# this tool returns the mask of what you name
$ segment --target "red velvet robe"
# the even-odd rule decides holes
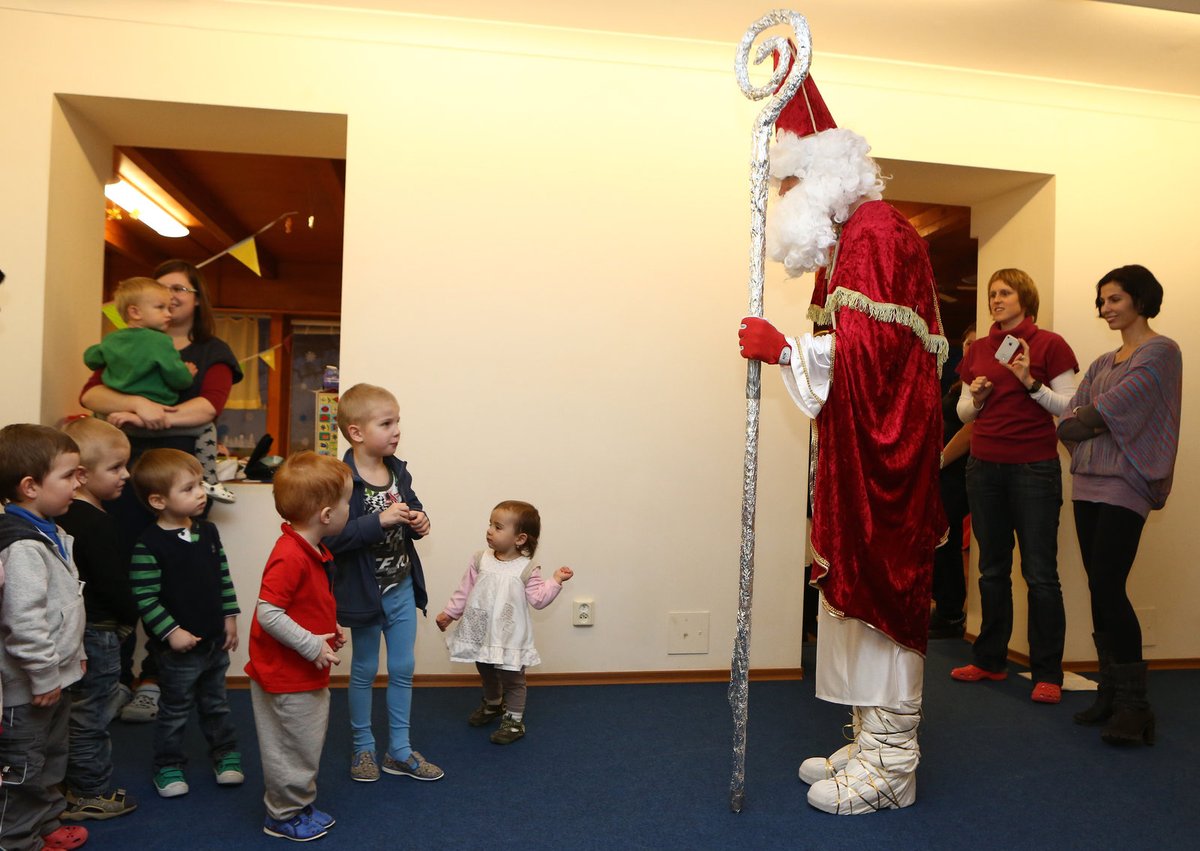
[[[835,615],[856,618],[881,631],[903,646],[923,654],[926,649],[934,551],[947,532],[938,483],[942,434],[938,367],[948,351],[936,307],[936,287],[925,244],[906,219],[887,203],[876,201],[861,204],[843,228],[830,276],[820,270],[810,316],[821,325],[834,325],[834,352],[830,396],[816,419],[818,453],[814,486],[812,544],[815,556],[814,579]]]

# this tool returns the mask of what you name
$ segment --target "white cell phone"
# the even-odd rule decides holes
[[[1008,363],[1020,348],[1020,344],[1018,339],[1012,335],[1006,335],[997,349],[995,356],[996,360],[1002,363]]]

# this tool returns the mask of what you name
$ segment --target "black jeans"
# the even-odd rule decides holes
[[[214,761],[236,749],[236,732],[230,720],[225,679],[229,663],[228,655],[219,642],[204,639],[190,652],[176,653],[163,644],[155,646],[159,671],[160,700],[154,739],[154,770],[171,766],[181,767],[187,762],[183,750],[185,726],[193,706],[197,709],[203,733],[208,743],[210,758]]]
[[[1088,580],[1094,632],[1105,634],[1114,663],[1120,664],[1142,661],[1142,636],[1138,619],[1126,591],[1126,582],[1134,561],[1146,519],[1128,508],[1101,503],[1074,501],[1073,506],[1081,554]]]
[[[1020,547],[1022,573],[1028,588],[1028,636],[1030,664],[1033,681],[1061,685],[1063,648],[1065,639],[1065,612],[1057,570],[1057,535],[1062,498],[1061,466],[1058,458],[1030,463],[991,463],[972,457],[967,464],[967,490],[974,534],[979,543],[980,597],[983,623],[973,648],[975,665],[990,671],[1004,671],[1013,624],[1012,586],[1011,579],[1014,538]]]

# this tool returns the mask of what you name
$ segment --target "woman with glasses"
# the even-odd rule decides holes
[[[182,260],[168,260],[157,267],[152,276],[170,290],[171,321],[167,330],[182,360],[196,367],[193,383],[179,393],[179,403],[164,406],[144,397],[122,393],[103,385],[99,369],[87,381],[80,396],[81,404],[126,431],[131,443],[130,465],[145,451],[155,448],[175,448],[198,456],[209,452],[215,463],[216,443],[215,421],[223,410],[233,385],[243,379],[242,369],[228,343],[215,336],[213,314],[200,271],[193,264]],[[105,506],[118,526],[124,559],[128,561],[134,545],[143,530],[154,521],[154,516],[140,502],[129,487],[118,500]],[[121,710],[122,721],[152,722],[157,714],[158,686],[149,681],[154,677],[151,655],[142,670],[142,684],[130,703]],[[123,653],[122,683],[129,689],[132,679],[132,643]],[[222,484],[205,482],[206,489],[213,498],[232,503],[233,497]]]

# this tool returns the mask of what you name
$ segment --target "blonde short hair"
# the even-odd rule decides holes
[[[203,469],[199,461],[193,456],[180,450],[165,448],[147,450],[138,459],[130,472],[135,491],[143,503],[150,508],[149,499],[152,495],[166,496],[181,474],[190,473],[203,477]]]
[[[385,388],[369,384],[361,383],[353,386],[340,395],[338,406],[338,426],[343,436],[349,441],[348,425],[362,426],[378,406],[385,404],[399,408],[397,398]]]
[[[332,457],[320,455],[312,451],[302,451],[290,455],[276,471],[272,479],[275,508],[283,519],[293,524],[307,521],[324,508],[337,505],[351,480],[351,471],[348,465]]]
[[[66,422],[60,429],[73,439],[79,448],[81,466],[90,470],[94,469],[102,460],[102,455],[109,450],[124,449],[127,453],[130,449],[130,442],[123,431],[104,420],[94,417],[83,417]]]
[[[115,306],[122,319],[128,319],[127,312],[130,306],[138,303],[149,294],[165,294],[169,296],[169,289],[163,284],[149,277],[134,277],[123,280],[118,284],[114,294]]]
[[[1036,321],[1040,304],[1037,287],[1030,275],[1022,270],[1014,268],[1006,268],[995,271],[989,280],[988,289],[990,290],[991,284],[999,280],[1010,286],[1017,294],[1019,303],[1026,316]]]

